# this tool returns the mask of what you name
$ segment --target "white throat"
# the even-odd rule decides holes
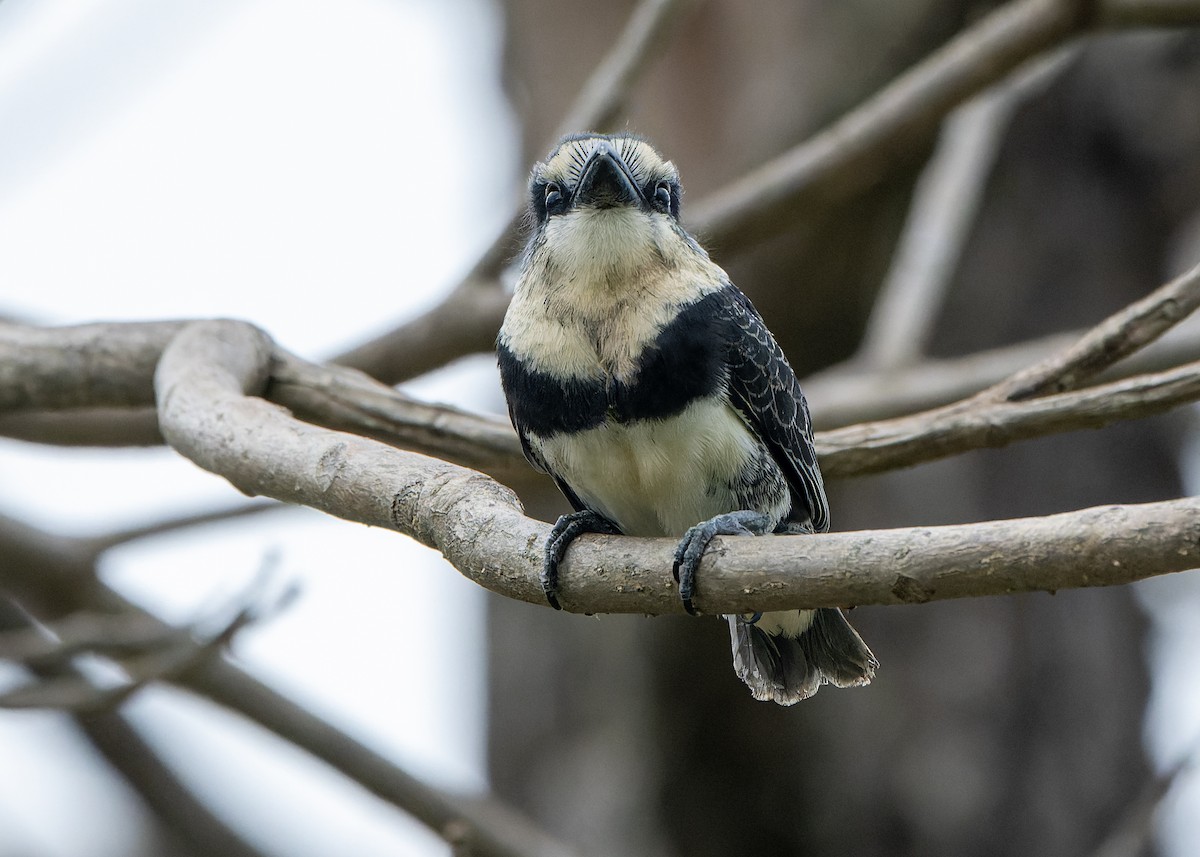
[[[618,287],[631,278],[665,266],[657,234],[660,227],[652,218],[636,208],[609,208],[605,209],[585,209],[552,219],[546,228],[544,249],[551,264],[580,287]]]

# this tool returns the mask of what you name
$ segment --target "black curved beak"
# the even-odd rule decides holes
[[[579,207],[607,208],[633,205],[640,206],[646,201],[634,180],[630,169],[612,146],[606,142],[601,142],[588,159],[575,192],[574,205]]]

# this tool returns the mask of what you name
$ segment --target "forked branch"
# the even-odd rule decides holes
[[[401,531],[442,552],[461,573],[496,593],[538,604],[542,599],[538,578],[548,525],[525,517],[514,494],[485,476],[436,459],[392,449],[377,442],[304,424],[256,396],[268,374],[273,344],[260,330],[230,322],[200,322],[182,331],[165,352],[156,375],[161,425],[169,443],[199,465],[224,476],[245,492],[308,505],[345,518]],[[726,539],[704,560],[699,603],[708,613],[854,604],[882,604],[1119,583],[1194,567],[1200,538],[1200,500],[1185,499],[1137,506],[1118,506],[1047,517],[969,525],[765,539]],[[568,555],[561,592],[564,607],[580,612],[673,613],[681,610],[669,573],[673,541],[596,537],[582,540]]]

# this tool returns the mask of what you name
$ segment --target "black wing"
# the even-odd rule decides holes
[[[829,529],[829,510],[813,442],[811,418],[801,387],[783,352],[748,298],[732,284],[721,290],[723,309],[730,323],[728,349],[730,399],[765,444],[785,476],[793,494],[792,520],[799,521],[809,518],[814,531],[823,532]]]

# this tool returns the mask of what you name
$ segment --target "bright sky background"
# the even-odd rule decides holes
[[[488,0],[339,0],[75,0],[69,3],[4,0],[0,16],[0,311],[51,324],[116,319],[228,316],[252,320],[299,354],[319,359],[435,302],[506,221],[522,177],[514,124],[499,88],[499,18]],[[259,675],[433,783],[467,790],[484,785],[482,594],[429,551],[402,538],[301,510],[132,546],[111,555],[105,578],[168,618],[185,621],[241,592],[271,554],[278,555],[278,581],[300,583],[301,600],[282,616],[239,637],[235,650]],[[168,691],[154,689],[128,707],[166,757],[196,776],[196,789],[240,830],[291,855],[448,853],[416,824],[300,754],[274,746],[223,713]],[[90,532],[238,501],[237,492],[167,450],[85,451],[0,442],[0,510],[54,531]],[[139,811],[98,766],[85,765],[80,741],[53,713],[0,714],[0,856],[91,857],[129,854],[128,830]],[[428,398],[497,407],[494,366],[482,358],[415,385]],[[480,216],[464,221],[465,199]]]

